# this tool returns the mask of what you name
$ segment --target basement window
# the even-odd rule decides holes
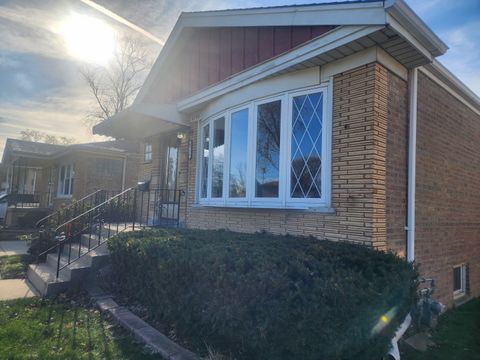
[[[454,299],[460,298],[466,294],[466,268],[465,264],[461,264],[461,265],[454,266],[453,271],[453,291]]]

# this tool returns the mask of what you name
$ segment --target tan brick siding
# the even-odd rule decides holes
[[[408,83],[396,76],[385,68],[381,68],[382,78],[379,82],[379,87],[378,96],[382,98],[382,102],[387,103],[387,137],[386,164],[386,202],[387,248],[401,256],[405,256],[406,244],[406,234],[405,229],[407,213],[408,156],[409,123],[408,112]]]
[[[388,76],[386,70],[378,64],[369,64],[335,76],[333,88],[332,207],[336,210],[336,214],[324,214],[295,210],[218,208],[195,206],[196,145],[198,124],[193,124],[190,136],[193,142],[193,157],[188,162],[188,167],[181,163],[181,183],[187,191],[188,204],[184,217],[187,227],[198,228],[227,228],[232,230],[248,232],[263,231],[282,234],[312,235],[322,239],[343,240],[370,245],[382,249],[386,249],[386,183],[385,179],[386,165],[388,108],[385,98],[376,94],[385,89]],[[188,141],[183,142],[182,152],[185,160]]]
[[[469,264],[470,272],[470,287],[473,296],[480,296],[480,117],[425,75],[419,71],[418,98],[417,141],[416,227],[416,260],[420,265],[420,269],[423,275],[436,278],[438,287],[437,294],[444,303],[451,305],[453,301],[453,266],[464,262]]]

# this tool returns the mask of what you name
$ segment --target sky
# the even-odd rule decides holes
[[[80,142],[102,140],[91,134],[91,129],[84,124],[87,114],[94,103],[88,88],[79,71],[88,60],[73,52],[65,36],[65,24],[72,14],[79,14],[96,18],[111,27],[115,37],[134,34],[129,28],[112,20],[87,6],[79,0],[0,0],[0,159],[7,137],[18,138],[23,129],[32,129],[59,136],[73,137]],[[480,0],[407,0],[408,4],[449,47],[448,53],[437,59],[480,96],[480,7]],[[98,0],[97,3],[125,18],[165,41],[182,11],[191,11],[280,5],[316,2],[307,0],[203,0]],[[150,41],[151,52],[156,55],[161,51],[161,45]]]

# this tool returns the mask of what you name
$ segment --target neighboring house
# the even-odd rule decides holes
[[[151,188],[183,189],[186,195],[180,203],[180,222],[188,228],[222,228],[247,232],[265,231],[285,234],[312,235],[320,239],[347,241],[395,252],[419,264],[422,275],[436,279],[438,298],[450,307],[456,300],[480,295],[480,110],[480,99],[435,59],[447,51],[447,47],[404,2],[390,0],[202,12],[182,14],[132,106],[95,127],[94,133],[118,137],[143,139],[145,160],[140,169],[140,180],[151,180]]]
[[[73,200],[82,198],[100,189],[115,190],[119,191],[136,184],[137,179],[138,159],[137,145],[123,141],[112,141],[71,145],[67,146],[57,145],[11,139],[7,139],[1,165],[3,176],[2,186],[8,194],[8,208],[6,218],[6,224],[10,226],[20,225],[19,219],[29,213],[31,218],[40,218],[52,210],[69,203]]]

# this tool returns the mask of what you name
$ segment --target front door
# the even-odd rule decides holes
[[[179,141],[175,134],[163,138],[161,149],[163,155],[163,159],[161,168],[160,181],[161,188],[156,192],[155,197],[157,200],[156,213],[156,221],[158,225],[177,225],[179,209],[179,204],[178,177],[179,149]]]

